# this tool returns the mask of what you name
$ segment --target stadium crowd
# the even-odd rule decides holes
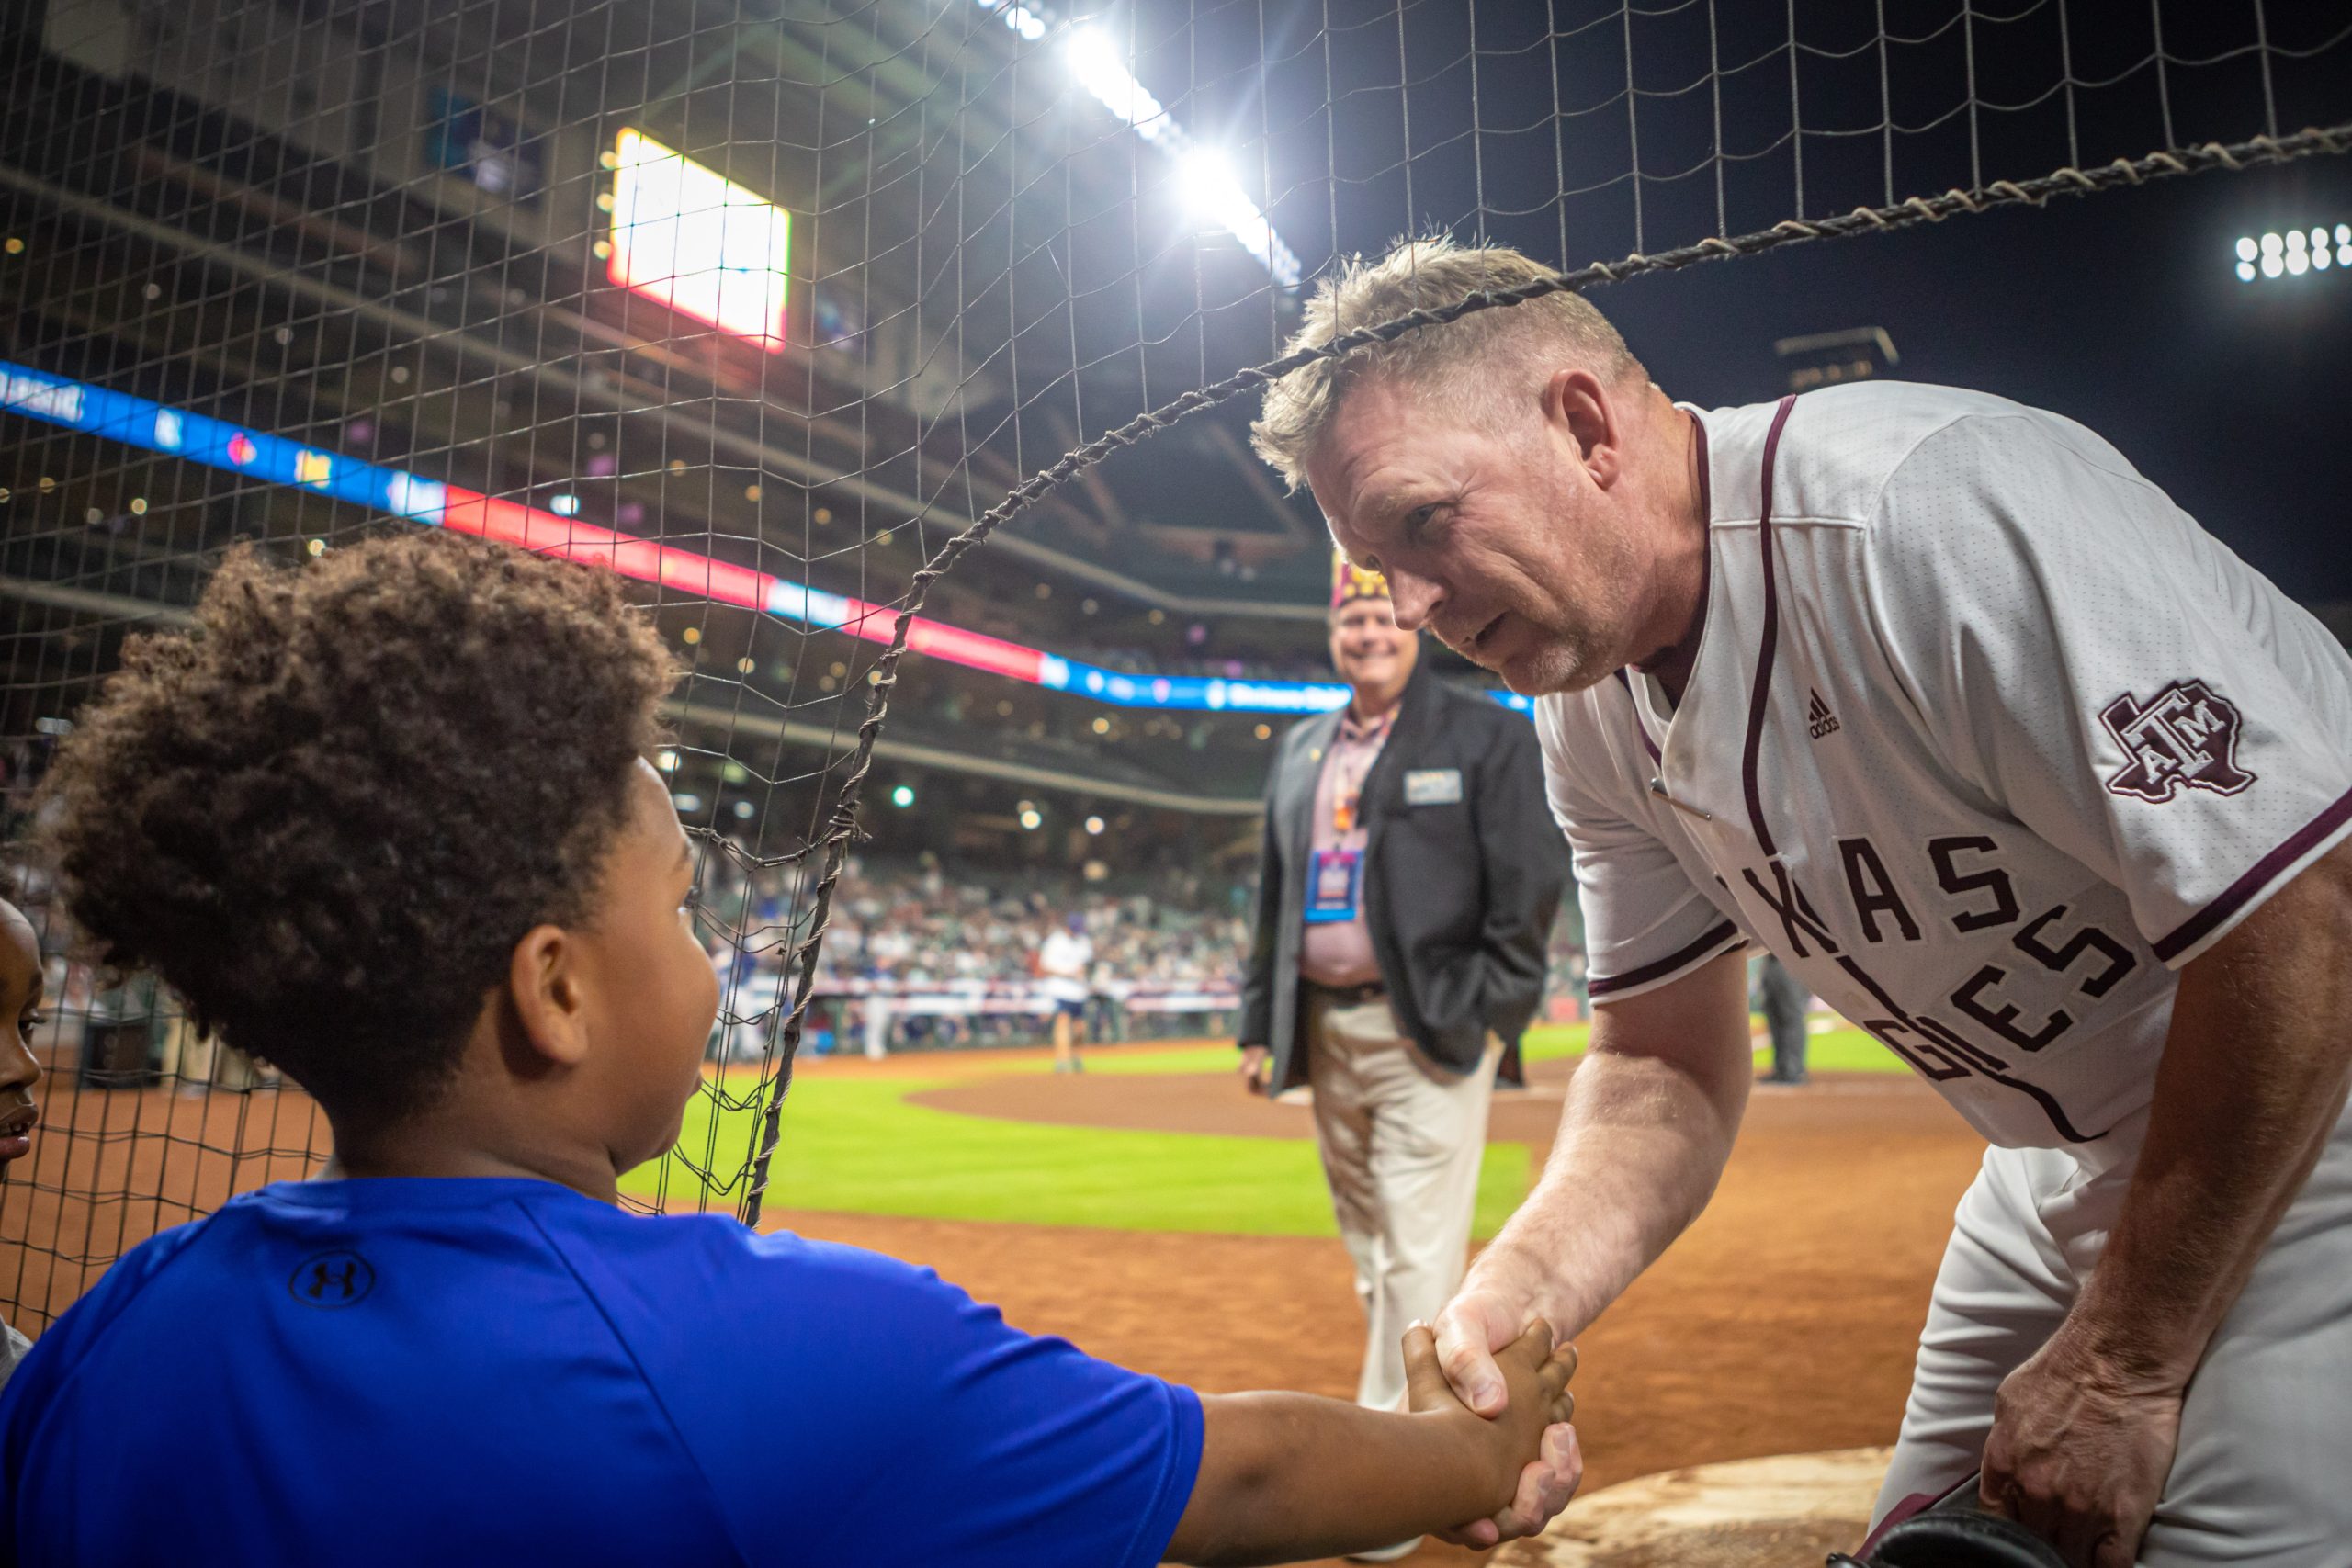
[[[864,1041],[876,1002],[888,1006],[888,1044],[894,1046],[996,1044],[1035,1037],[1045,1006],[1038,998],[1035,959],[1048,934],[1077,915],[1093,946],[1089,1032],[1097,1039],[1128,1037],[1145,1015],[1173,998],[1198,1002],[1166,1016],[1201,1020],[1228,1012],[1248,929],[1236,886],[1183,872],[1102,884],[1034,871],[953,869],[934,857],[896,862],[853,856],[845,863],[820,953],[806,1039],[818,1053]],[[812,863],[744,869],[735,858],[713,856],[700,895],[705,945],[727,983],[721,1025],[728,1055],[741,1059],[758,1054],[782,988],[785,965],[807,937],[817,873]]]

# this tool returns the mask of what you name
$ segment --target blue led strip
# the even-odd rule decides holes
[[[406,472],[0,360],[0,411],[258,479],[322,494],[368,510],[436,526],[462,507],[510,508],[516,516],[527,512],[547,527],[616,539],[636,551],[653,545],[586,524],[560,525],[554,517]],[[931,656],[1114,705],[1132,708],[1295,714],[1329,712],[1348,701],[1349,687],[1333,682],[1124,673],[990,638],[979,639],[936,623],[919,621],[912,645]],[[758,574],[764,585],[763,610],[782,619],[885,641],[895,612],[782,579]],[[657,580],[675,587],[697,562],[729,579],[746,576],[742,570],[672,547],[659,547],[669,566]],[[1005,669],[1003,659],[959,657],[953,644],[957,637],[1035,659],[1034,677]],[[1521,713],[1532,713],[1532,700],[1509,692],[1489,692],[1494,701]]]

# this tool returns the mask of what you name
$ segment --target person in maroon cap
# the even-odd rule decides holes
[[[1299,722],[1282,739],[1269,777],[1253,942],[1244,979],[1240,1071],[1252,1090],[1275,1093],[1310,1083],[1324,1168],[1367,1318],[1367,1347],[1357,1397],[1366,1407],[1395,1408],[1406,1394],[1403,1333],[1445,1303],[1464,1272],[1491,1089],[1499,1069],[1517,1081],[1516,1043],[1542,1000],[1547,937],[1567,877],[1568,852],[1548,813],[1533,729],[1523,717],[1476,694],[1453,690],[1419,667],[1418,636],[1396,628],[1385,579],[1337,560],[1329,616],[1331,660],[1352,694],[1343,709]],[[1385,1561],[1410,1551],[1409,1542],[1359,1560]]]

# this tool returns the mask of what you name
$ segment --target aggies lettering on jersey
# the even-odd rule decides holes
[[[1815,991],[1928,1077],[1992,1142],[2090,1146],[2148,1104],[2177,967],[2352,827],[2352,661],[2326,631],[2205,533],[2102,440],[2067,420],[1984,395],[1879,381],[1702,414],[1712,579],[1701,649],[1679,709],[1638,672],[1538,705],[1552,805],[1576,852],[1597,1003],[1659,986],[1747,940],[1768,944]]]

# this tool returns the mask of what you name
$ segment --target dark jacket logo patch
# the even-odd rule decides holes
[[[2129,691],[2110,702],[2100,713],[2101,722],[2131,761],[2103,782],[2110,791],[2160,805],[2172,800],[2181,785],[2233,795],[2256,782],[2256,774],[2237,765],[2234,755],[2242,724],[2239,711],[2199,679],[2171,683],[2143,705]]]

